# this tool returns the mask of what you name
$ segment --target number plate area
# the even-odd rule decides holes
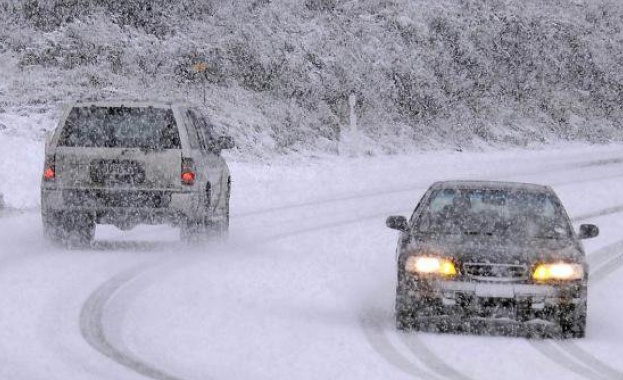
[[[515,294],[512,285],[506,285],[493,283],[493,284],[482,283],[475,286],[475,293],[476,297],[495,298],[513,298]]]
[[[145,180],[145,171],[142,165],[136,161],[128,160],[96,160],[91,162],[89,169],[89,175],[92,182],[98,184],[142,184]]]

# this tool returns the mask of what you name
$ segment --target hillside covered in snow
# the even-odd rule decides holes
[[[363,140],[370,150],[386,153],[442,147],[458,149],[488,145],[503,146],[569,140],[600,142],[623,139],[623,113],[621,109],[623,90],[623,6],[618,0],[443,0],[432,2],[424,0],[241,0],[184,0],[173,2],[158,0],[0,0],[0,133],[20,134],[8,121],[15,115],[47,115],[50,122],[33,128],[50,129],[61,104],[73,99],[132,98],[183,99],[205,104],[222,126],[237,138],[240,154],[259,155],[307,150],[334,153],[341,129],[349,125],[349,97],[354,96],[354,109]]]

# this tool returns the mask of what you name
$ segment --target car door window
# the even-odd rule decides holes
[[[213,131],[213,126],[209,124],[205,118],[196,110],[192,109],[188,109],[188,116],[191,121],[195,127],[201,149],[209,151],[213,149],[214,142]]]
[[[183,123],[188,140],[189,146],[193,149],[200,149],[199,142],[196,130],[193,123],[190,118],[187,108],[180,107],[178,110],[179,114],[180,115],[176,116],[183,120]]]

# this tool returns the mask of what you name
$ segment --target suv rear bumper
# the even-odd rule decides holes
[[[113,224],[117,221],[126,221],[130,219],[137,223],[148,223],[152,224],[178,222],[180,218],[196,215],[199,208],[200,196],[195,192],[184,192],[165,190],[114,190],[92,189],[47,189],[43,188],[41,194],[42,214],[62,212],[83,212],[95,215],[97,222],[104,224]]]

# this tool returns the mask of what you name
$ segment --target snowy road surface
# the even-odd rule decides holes
[[[5,379],[406,379],[608,379],[623,378],[623,300],[623,235],[623,146],[594,147],[568,146],[544,151],[514,151],[479,153],[429,153],[420,155],[354,159],[326,158],[310,162],[285,162],[277,165],[233,163],[232,228],[228,243],[215,243],[203,250],[191,249],[177,241],[177,230],[166,226],[142,227],[126,232],[99,226],[92,249],[70,250],[50,247],[42,238],[38,209],[32,207],[5,213],[0,220],[0,378]],[[602,235],[585,243],[591,266],[587,339],[568,341],[532,341],[519,338],[396,332],[393,326],[396,233],[384,227],[385,217],[392,214],[408,215],[430,182],[443,179],[501,179],[552,184],[577,224],[581,222],[598,223]],[[38,166],[23,165],[27,172],[22,182],[13,180],[14,189],[3,189],[8,200],[19,205],[36,205]]]

